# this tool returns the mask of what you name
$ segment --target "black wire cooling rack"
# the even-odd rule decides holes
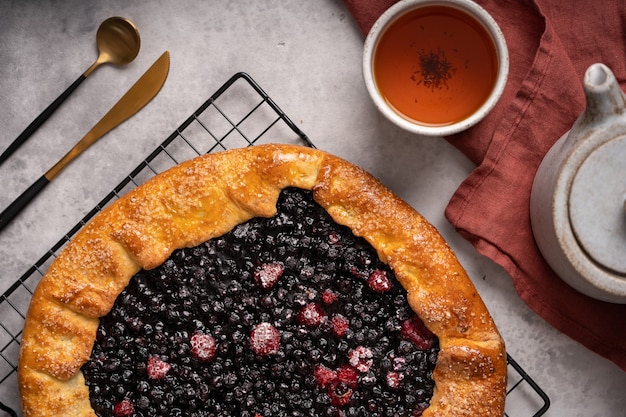
[[[17,362],[23,323],[33,291],[49,266],[68,242],[87,222],[107,205],[153,176],[179,163],[205,153],[264,143],[269,141],[314,146],[307,136],[299,129],[247,73],[237,73],[222,86],[193,114],[71,230],[4,293],[0,297],[0,417],[11,416],[20,416],[17,382]],[[507,355],[508,369],[508,382],[505,416],[510,417],[542,416],[550,406],[549,398],[513,358]]]

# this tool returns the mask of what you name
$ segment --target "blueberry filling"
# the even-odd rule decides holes
[[[314,202],[310,192],[291,188],[282,191],[278,203],[278,213],[270,219],[256,218],[234,228],[231,232],[190,249],[177,250],[161,267],[138,273],[117,299],[110,313],[101,320],[90,360],[83,367],[92,405],[98,416],[238,416],[247,417],[294,416],[420,416],[429,403],[434,387],[432,375],[438,352],[438,341],[406,304],[406,291],[397,283],[392,271],[378,259],[376,252],[363,238],[355,237],[348,228],[335,224],[325,210]]]

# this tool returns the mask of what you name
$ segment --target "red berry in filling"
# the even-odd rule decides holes
[[[199,333],[195,333],[191,338],[190,342],[191,346],[191,352],[193,356],[202,361],[209,361],[215,356],[216,348],[216,341],[211,335],[207,334]]]
[[[333,405],[341,407],[346,405],[349,403],[353,393],[353,390],[344,386],[340,384],[334,389],[336,390],[329,391],[329,396]]]
[[[348,319],[341,315],[337,314],[331,319],[332,329],[334,334],[338,337],[342,337],[346,331],[349,327],[349,323]]]
[[[318,364],[314,370],[314,375],[319,386],[323,388],[329,387],[336,381],[337,377],[337,372],[326,367],[324,365]]]
[[[397,388],[400,386],[401,382],[404,378],[404,374],[393,371],[389,371],[391,372],[388,372],[386,377],[387,381],[387,385],[391,388]]]
[[[337,381],[340,383],[345,383],[348,387],[352,388],[356,388],[358,379],[358,374],[357,370],[353,367],[349,365],[342,365],[337,372]]]
[[[424,350],[429,349],[433,346],[435,337],[431,331],[427,329],[423,322],[416,315],[411,318],[404,321],[401,327],[401,334],[404,339],[411,342],[417,347]]]
[[[328,236],[328,239],[329,243],[334,244],[338,243],[340,241],[340,237],[337,233],[333,232],[330,232]]]
[[[163,378],[167,374],[171,367],[168,363],[162,360],[155,356],[151,356],[148,360],[147,367],[147,374],[150,379],[159,379]]]
[[[113,410],[113,414],[117,417],[123,417],[130,416],[134,413],[134,408],[131,402],[127,399],[125,399],[120,402],[116,403]]]
[[[381,270],[374,270],[370,275],[367,281],[368,285],[373,291],[381,293],[389,291],[392,287],[386,272]]]
[[[404,358],[400,357],[395,357],[397,358],[393,358],[393,366],[394,370],[398,371],[403,369],[406,363],[406,361]]]
[[[320,306],[316,303],[309,303],[302,308],[298,315],[297,319],[300,324],[313,328],[318,326],[322,321],[325,316],[323,311]]]
[[[350,351],[348,355],[349,361],[350,364],[359,371],[363,373],[368,372],[373,363],[373,354],[370,348],[359,346],[358,347]]]
[[[250,348],[258,355],[265,356],[277,353],[280,347],[280,333],[271,323],[263,322],[254,327],[250,335]]]
[[[327,289],[323,292],[322,297],[322,301],[326,304],[331,304],[338,299],[338,294],[331,290]]]
[[[284,265],[280,262],[273,262],[261,265],[260,269],[257,269],[254,274],[255,281],[264,289],[269,289],[273,287],[278,281],[281,277],[284,271]]]
[[[328,368],[323,365],[319,364],[314,368],[314,375],[319,386],[326,389],[332,404],[336,406],[343,406],[348,404],[357,385],[358,381],[358,374],[356,370],[349,365],[344,365],[336,371]]]

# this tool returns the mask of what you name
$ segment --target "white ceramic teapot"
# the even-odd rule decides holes
[[[626,304],[626,98],[610,69],[602,64],[593,64],[586,72],[584,79],[584,89],[586,97],[586,109],[574,124],[569,132],[559,139],[546,155],[536,174],[531,192],[530,211],[532,228],[537,244],[545,259],[560,278],[579,291],[597,299],[609,302]]]

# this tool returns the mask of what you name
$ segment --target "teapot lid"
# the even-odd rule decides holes
[[[626,136],[620,136],[597,147],[580,165],[573,179],[569,196],[569,213],[572,229],[577,241],[590,258],[600,266],[613,271],[621,275],[626,275],[626,140]]]

